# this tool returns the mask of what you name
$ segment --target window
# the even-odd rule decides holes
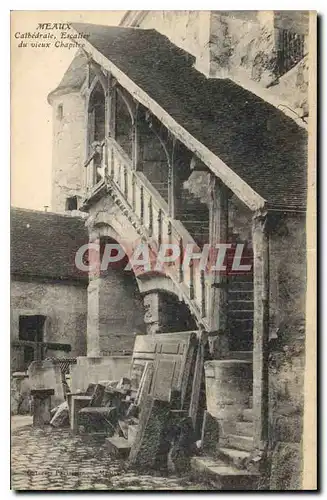
[[[63,116],[63,104],[59,104],[57,108],[57,118],[58,120],[62,120]]]
[[[27,369],[31,362],[37,359],[38,357],[43,358],[42,352],[42,348],[38,349],[37,343],[43,342],[43,335],[45,319],[46,317],[42,315],[23,315],[19,317],[19,340],[21,341],[22,357],[23,357],[22,362],[25,370]]]
[[[73,196],[66,199],[66,211],[78,210],[77,209],[77,196]]]

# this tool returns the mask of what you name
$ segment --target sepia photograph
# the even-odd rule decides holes
[[[250,491],[285,491],[316,490],[316,295],[315,284],[316,224],[316,133],[317,13],[309,10],[203,10],[49,11],[11,11],[11,86],[10,349],[11,489],[15,491]]]

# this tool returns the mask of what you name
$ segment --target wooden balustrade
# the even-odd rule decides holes
[[[207,318],[207,306],[210,302],[207,297],[208,291],[205,281],[205,272],[201,271],[199,265],[194,265],[192,260],[188,269],[183,268],[183,257],[186,244],[194,244],[194,252],[198,251],[195,242],[181,221],[173,219],[169,215],[168,204],[159,194],[142,172],[136,171],[131,160],[118,144],[111,138],[107,138],[108,156],[111,162],[109,171],[111,180],[139,220],[140,224],[146,231],[149,237],[153,237],[158,247],[163,243],[176,244],[179,249],[180,257],[169,266],[169,275],[184,286],[182,292],[187,294],[189,299],[194,301],[200,317]]]

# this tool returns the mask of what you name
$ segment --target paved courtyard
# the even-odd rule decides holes
[[[76,436],[72,435],[69,429],[56,429],[49,427],[42,429],[33,428],[30,424],[19,428],[12,426],[11,484],[12,490],[173,490],[187,490],[212,489],[208,483],[194,483],[187,477],[163,477],[158,475],[144,474],[140,475],[132,471],[128,470],[124,461],[111,458],[103,445],[104,437],[90,435]]]

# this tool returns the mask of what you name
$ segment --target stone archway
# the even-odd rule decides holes
[[[173,333],[196,330],[197,326],[195,319],[193,318],[187,305],[175,295],[162,290],[155,290],[144,295],[144,305],[145,311],[144,320],[146,324],[146,330],[147,334]]]

